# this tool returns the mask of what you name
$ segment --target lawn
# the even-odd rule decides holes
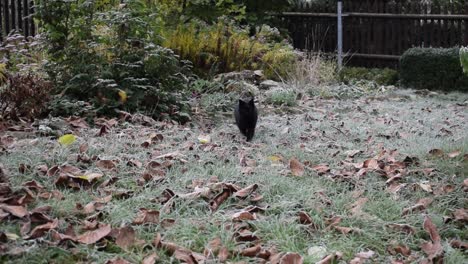
[[[467,263],[467,250],[468,132],[468,95],[460,93],[440,94],[408,90],[392,90],[376,95],[367,95],[352,99],[338,99],[324,96],[304,97],[294,106],[271,106],[260,96],[258,105],[260,114],[255,137],[252,142],[245,142],[238,131],[231,112],[206,114],[201,109],[186,126],[168,122],[155,122],[141,115],[123,115],[122,119],[106,120],[100,119],[88,124],[80,119],[53,119],[37,121],[34,125],[16,126],[1,134],[0,159],[6,177],[0,177],[0,263],[155,263],[260,263],[268,261],[272,263],[341,263],[439,263]],[[62,145],[54,135],[71,132],[77,137]]]

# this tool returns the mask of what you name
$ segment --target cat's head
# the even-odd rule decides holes
[[[239,107],[240,111],[244,112],[245,113],[250,112],[254,112],[255,110],[255,108],[254,97],[252,97],[247,101],[242,100],[244,99],[239,99]]]

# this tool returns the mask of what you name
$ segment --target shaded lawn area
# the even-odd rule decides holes
[[[291,263],[287,259],[303,258],[304,263],[315,263],[328,256],[341,262],[412,263],[427,259],[444,259],[445,263],[467,263],[467,184],[468,124],[467,95],[455,93],[432,96],[402,90],[376,97],[364,97],[352,100],[322,99],[305,99],[293,108],[265,106],[260,101],[260,116],[256,135],[250,144],[241,139],[231,113],[222,113],[212,118],[194,117],[197,121],[185,126],[164,122],[156,122],[150,126],[138,124],[137,116],[114,124],[107,122],[107,127],[74,129],[78,140],[65,148],[54,139],[21,132],[2,132],[2,150],[0,162],[5,167],[12,193],[3,185],[0,230],[0,261],[8,263],[43,263],[90,262],[103,263],[120,258],[134,264],[159,258],[159,263],[195,262],[205,259],[205,263],[231,262],[252,263],[268,260],[274,263]],[[75,127],[82,123],[75,120]]]

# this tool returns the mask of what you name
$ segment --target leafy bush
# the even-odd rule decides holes
[[[279,89],[274,89],[267,92],[266,97],[267,95],[266,102],[274,105],[278,105],[295,106],[296,104],[296,99],[297,95],[295,91],[289,89],[277,88]]]
[[[200,102],[200,106],[207,112],[211,114],[219,112],[231,112],[236,101],[239,97],[238,93],[232,92],[228,93],[224,93],[214,92],[216,93],[202,95]]]
[[[373,81],[380,85],[395,85],[398,80],[398,72],[395,70],[387,68],[382,69],[376,68],[369,69],[362,67],[344,67],[340,73],[340,80],[347,84],[353,83],[357,81],[364,80]]]
[[[90,103],[83,101],[71,100],[67,98],[63,98],[60,96],[54,96],[50,101],[48,105],[47,112],[52,116],[74,116],[87,117],[91,118],[96,116],[96,109]]]
[[[262,68],[266,77],[269,79],[279,80],[282,79],[289,78],[290,70],[296,66],[298,59],[298,55],[294,52],[291,46],[279,43],[273,46],[273,48],[267,51],[262,58]]]
[[[464,73],[468,75],[468,47],[464,47],[460,49],[460,61],[463,68]]]
[[[6,84],[0,88],[0,119],[16,119],[20,118],[32,119],[42,114],[46,109],[47,104],[49,100],[52,89],[52,84],[49,82],[36,75],[30,74],[26,75],[18,74],[8,76]]]
[[[39,74],[44,77],[46,76],[42,70],[45,54],[42,48],[43,47],[41,37],[31,37],[25,38],[22,34],[12,33],[5,38],[0,47],[0,62],[5,65],[5,71],[12,73],[20,72],[26,74],[32,72],[35,74]]]
[[[430,89],[451,90],[459,89],[460,90],[468,91],[468,77],[464,75],[460,63],[459,49],[457,48],[444,49],[440,48],[412,48],[404,53],[400,61],[400,75],[402,84],[416,88]]]
[[[165,38],[164,45],[165,46],[174,50],[183,58],[192,61],[197,69],[202,70],[198,73],[218,71],[219,72],[240,71],[246,69],[263,69],[267,77],[277,79],[279,74],[284,74],[287,68],[291,66],[296,57],[293,49],[288,43],[276,43],[275,41],[281,37],[278,31],[267,26],[262,27],[262,30],[257,33],[255,37],[250,37],[248,30],[239,28],[233,21],[221,18],[215,25],[210,25],[204,22],[198,20],[194,20],[187,24],[178,25],[175,29],[167,29],[163,34]]]
[[[182,121],[186,121],[189,108],[185,101],[184,94],[192,74],[190,63],[183,61],[171,50],[155,44],[161,39],[156,30],[161,23],[154,2],[142,0],[130,0],[121,5],[119,1],[87,1],[83,0],[75,1],[52,0],[39,2],[36,9],[38,19],[42,22],[49,45],[50,62],[47,66],[48,72],[57,85],[57,93],[63,94],[71,100],[92,102],[97,108],[98,114],[114,114],[116,108],[122,108],[129,112],[142,111],[158,119],[170,117]]]
[[[256,26],[268,23],[274,22],[279,18],[274,13],[283,11],[289,8],[297,0],[197,0],[185,1],[163,0],[158,0],[159,9],[165,14],[165,20],[179,25],[181,21],[185,21],[192,19],[197,19],[211,24],[216,23],[218,18],[223,16],[233,20],[238,24],[251,26],[249,31],[251,36],[255,35],[257,27]]]
[[[197,79],[191,84],[191,88],[195,93],[202,94],[209,94],[217,92],[221,92],[223,91],[225,87],[224,86],[221,82],[205,80],[206,79]]]

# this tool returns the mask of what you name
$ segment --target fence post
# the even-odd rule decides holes
[[[338,11],[337,18],[337,31],[338,37],[337,35],[338,57],[338,71],[341,71],[342,67],[343,57],[342,59],[343,53],[343,34],[342,15],[342,0],[338,0],[337,13]]]

